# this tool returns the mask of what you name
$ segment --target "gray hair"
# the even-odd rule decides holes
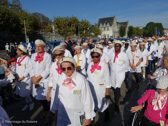
[[[168,51],[166,51],[163,55],[164,58],[165,56],[167,61],[168,59]]]

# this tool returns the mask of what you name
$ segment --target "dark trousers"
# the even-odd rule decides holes
[[[49,102],[46,100],[40,100],[41,104],[42,104],[45,111],[50,111],[50,102]]]
[[[114,96],[115,104],[118,105],[119,105],[119,99],[121,95],[120,94],[120,88],[113,89],[114,91]]]
[[[141,74],[140,73],[132,72],[134,73],[128,72],[127,71],[125,79],[125,83],[127,88],[131,88],[132,87],[132,83],[133,77],[134,76],[137,84],[138,86],[138,82],[139,84],[142,78]]]
[[[141,124],[141,126],[160,126],[160,124],[158,124],[149,120],[144,116],[143,116]]]
[[[149,65],[148,66],[148,72],[149,74],[152,70],[152,60],[148,60]]]

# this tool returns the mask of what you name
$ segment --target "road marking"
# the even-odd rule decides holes
[[[30,118],[31,121],[35,119],[35,118],[43,109],[43,107],[41,106],[37,109],[38,110],[34,112],[34,113]]]

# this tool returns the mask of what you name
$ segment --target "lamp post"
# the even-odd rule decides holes
[[[25,41],[27,44],[27,35],[26,30],[26,26],[25,21],[26,23],[26,18],[23,18],[24,22],[25,35]]]

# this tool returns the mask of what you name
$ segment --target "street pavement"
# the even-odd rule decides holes
[[[120,102],[123,103],[119,105],[120,111],[121,112],[117,113],[114,110],[114,96],[113,91],[114,90],[110,89],[110,94],[111,98],[110,101],[110,105],[108,109],[110,113],[109,121],[106,124],[104,121],[104,113],[97,113],[94,121],[94,125],[97,126],[131,126],[131,123],[133,115],[130,112],[131,107],[136,105],[138,100],[145,90],[146,89],[148,80],[146,80],[142,79],[141,83],[139,83],[139,89],[136,88],[134,80],[133,89],[133,91],[131,92],[126,93],[125,91],[126,89],[125,85],[123,82],[121,89],[121,95]],[[9,117],[12,122],[14,126],[46,126],[46,125],[45,125],[43,120],[40,120],[40,116],[44,113],[43,108],[40,103],[39,101],[35,101],[33,98],[33,100],[35,104],[34,109],[31,111],[27,110],[23,112],[20,110],[24,107],[25,103],[24,99],[19,101],[13,101],[15,102],[5,104],[3,107],[6,111],[8,113]],[[55,124],[54,119],[54,115],[53,115],[51,123],[47,125],[47,126],[54,126]],[[4,51],[0,51],[0,57],[6,57],[6,52]]]

